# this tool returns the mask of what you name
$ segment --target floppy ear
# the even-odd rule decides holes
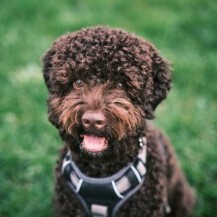
[[[55,51],[53,49],[49,49],[51,50],[48,50],[45,54],[42,59],[43,65],[43,75],[45,83],[49,91],[51,87],[51,75],[50,75],[52,72],[51,67],[52,69],[52,61],[51,61],[54,55],[55,55]]]
[[[153,47],[151,47],[151,51],[150,52],[152,64],[151,65],[151,72],[148,79],[146,86],[145,97],[146,98],[145,103],[145,109],[146,117],[147,119],[151,119],[155,118],[155,116],[154,112],[159,103],[164,99],[165,99],[171,87],[171,72],[170,65],[168,61],[161,57],[157,50]]]

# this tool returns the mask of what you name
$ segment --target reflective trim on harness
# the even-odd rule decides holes
[[[118,190],[117,189],[115,182],[116,181],[112,181],[112,185],[115,192],[118,197],[122,199],[124,198],[124,196],[120,194]]]
[[[80,189],[83,182],[83,179],[80,179],[75,191],[78,193]]]
[[[142,178],[141,178],[139,173],[133,165],[130,166],[136,177],[140,184],[142,182]]]
[[[139,144],[141,148],[136,160],[125,167],[113,175],[108,177],[102,178],[95,178],[89,177],[82,173],[73,160],[70,152],[67,153],[63,161],[62,167],[61,171],[67,181],[69,186],[76,195],[83,205],[85,209],[87,216],[90,217],[94,216],[101,217],[115,217],[120,207],[140,188],[144,181],[146,172],[146,138],[139,138]]]

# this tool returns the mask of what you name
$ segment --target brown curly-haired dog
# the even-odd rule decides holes
[[[168,62],[160,56],[157,50],[151,43],[125,31],[101,26],[96,26],[65,35],[56,40],[51,48],[45,55],[43,59],[44,67],[43,66],[44,77],[49,93],[48,106],[49,120],[58,129],[65,144],[62,149],[56,170],[55,203],[55,210],[56,216],[63,217],[85,216],[85,210],[76,193],[72,190],[61,172],[64,158],[69,149],[78,169],[88,177],[97,178],[109,177],[115,174],[130,163],[135,161],[141,148],[138,144],[139,137],[146,141],[147,155],[145,167],[146,171],[145,178],[140,188],[119,208],[117,216],[124,217],[159,217],[163,216],[180,217],[186,217],[191,214],[194,203],[194,195],[177,163],[174,152],[169,142],[161,132],[149,124],[146,119],[154,119],[154,111],[159,103],[166,97],[170,88],[171,80],[170,68]],[[108,212],[104,216],[112,214]],[[93,197],[95,195],[87,195]]]

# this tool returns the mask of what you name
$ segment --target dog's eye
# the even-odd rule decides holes
[[[118,84],[117,82],[117,88],[119,89],[123,89],[123,84],[119,82]]]
[[[76,87],[79,88],[83,87],[83,81],[81,79],[77,79],[74,84],[75,84]]]

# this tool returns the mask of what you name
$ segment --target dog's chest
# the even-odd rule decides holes
[[[65,174],[69,185],[74,194],[78,197],[80,201],[83,205],[86,212],[90,216],[94,214],[93,216],[113,216],[111,217],[117,216],[117,213],[127,212],[132,213],[130,216],[138,216],[141,211],[141,216],[151,216],[148,214],[144,215],[144,212],[148,213],[148,210],[154,210],[147,207],[155,205],[157,210],[162,209],[163,205],[163,200],[164,188],[162,184],[163,176],[157,165],[160,165],[156,162],[159,158],[152,154],[152,148],[147,149],[148,154],[147,161],[143,159],[143,168],[141,165],[141,160],[137,158],[137,162],[118,172],[112,176],[104,178],[90,178],[79,172],[75,165],[70,174]],[[153,198],[157,191],[158,191],[159,198]],[[155,171],[159,170],[157,178],[153,171]],[[137,215],[134,213],[135,207]],[[143,155],[147,155],[143,151]],[[70,171],[67,167],[66,171]],[[153,201],[157,199],[157,203]],[[147,175],[146,172],[146,166],[147,168]]]

